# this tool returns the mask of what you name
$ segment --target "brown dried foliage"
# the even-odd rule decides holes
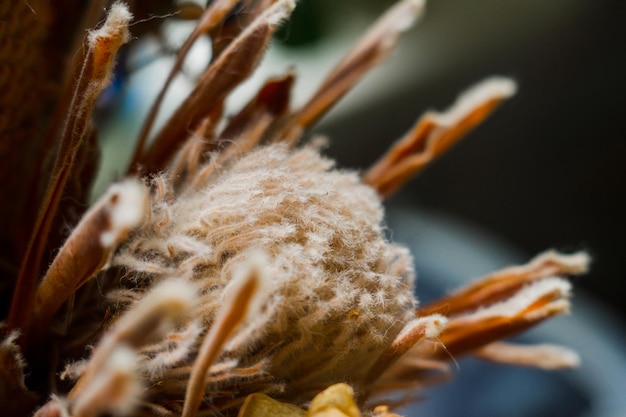
[[[268,346],[239,343],[249,351],[238,366],[220,357],[259,296],[260,270],[249,269],[233,298],[220,305],[195,309],[186,298],[154,298],[149,288],[154,277],[172,273],[146,257],[134,260],[139,267],[127,272],[137,287],[119,284],[127,277],[121,268],[103,272],[120,244],[130,235],[129,249],[139,252],[143,243],[132,231],[140,226],[157,236],[174,218],[176,199],[201,191],[229,169],[250,169],[246,156],[265,155],[319,175],[327,175],[372,204],[370,224],[379,232],[378,201],[392,193],[486,118],[515,89],[510,81],[490,80],[446,113],[428,112],[355,184],[349,183],[356,175],[339,173],[313,149],[293,150],[300,137],[394,48],[399,36],[421,12],[422,1],[401,0],[371,28],[321,84],[315,94],[298,110],[290,107],[290,92],[296,76],[291,72],[267,81],[254,98],[218,130],[226,97],[258,66],[273,33],[295,5],[289,0],[215,0],[205,9],[189,6],[182,9],[180,18],[198,18],[197,26],[177,55],[176,61],[144,125],[128,173],[152,175],[151,209],[141,181],[115,187],[89,210],[68,237],[45,273],[43,269],[53,250],[63,242],[57,229],[72,204],[81,212],[98,155],[93,113],[95,102],[109,82],[119,49],[128,39],[129,14],[124,6],[114,5],[101,26],[83,41],[84,29],[95,27],[102,16],[102,2],[94,1],[81,10],[77,1],[64,0],[63,14],[43,0],[0,4],[0,136],[0,179],[5,199],[0,206],[0,216],[11,226],[2,229],[0,292],[10,308],[0,330],[0,401],[11,415],[27,415],[52,392],[62,363],[79,359],[90,343],[97,342],[89,361],[70,366],[62,375],[75,374],[77,381],[67,388],[67,398],[54,396],[35,414],[42,417],[57,415],[66,408],[77,416],[130,410],[130,402],[139,415],[178,413],[184,416],[234,414],[246,398],[240,393],[269,392],[299,404],[309,401],[323,386],[344,361],[346,352],[340,352],[315,370],[316,362],[296,363],[298,356],[319,350],[314,337],[285,337],[275,331]],[[564,256],[548,252],[525,266],[505,269],[431,304],[413,311],[414,298],[410,310],[399,312],[391,336],[377,339],[366,367],[355,371],[359,407],[370,407],[376,415],[391,415],[386,407],[373,408],[375,396],[392,389],[414,389],[446,377],[450,358],[471,354],[492,360],[551,368],[573,365],[576,359],[563,350],[546,347],[525,348],[498,342],[568,309],[569,285],[553,276],[583,273],[589,260],[583,255]],[[162,100],[194,42],[210,34],[214,56],[194,89],[150,142],[150,134]],[[169,353],[169,345],[183,344],[196,325],[201,327],[189,342],[194,356],[181,366],[168,368],[168,378],[158,381],[142,374],[152,385],[144,387],[145,402],[132,389],[141,372],[108,363],[113,356],[143,364],[151,354]],[[253,231],[237,235],[238,224],[216,224],[217,231],[225,235],[218,261],[228,266],[239,245],[257,237]],[[333,343],[355,344],[340,330],[343,323],[363,322],[366,312],[346,307],[350,313],[332,325],[311,317],[311,329],[333,328]],[[412,269],[402,249],[387,247],[400,261],[380,262],[369,271],[406,280]],[[165,251],[171,265],[184,265],[185,252],[170,244]],[[353,261],[332,258],[341,254],[339,250],[327,255],[326,263],[338,270]],[[113,309],[99,293],[100,288],[117,290],[113,297],[118,305]],[[185,331],[172,324],[191,314],[197,315]],[[205,392],[207,387],[230,387],[235,380],[239,391]],[[40,347],[49,345],[55,354],[43,359]],[[266,404],[266,398],[255,394],[245,401]],[[159,25],[153,19],[137,34]],[[25,378],[26,361],[31,367],[31,377]],[[182,247],[195,244],[183,236]],[[165,170],[171,177],[153,175]],[[206,284],[206,276],[192,282]],[[367,345],[352,351],[368,352]],[[211,290],[199,289],[205,297]]]

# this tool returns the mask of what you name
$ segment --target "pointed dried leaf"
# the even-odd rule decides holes
[[[424,2],[420,0],[404,0],[398,2],[387,11],[368,31],[328,76],[311,99],[297,112],[293,116],[283,128],[280,139],[284,140],[288,138],[291,144],[298,136],[291,131],[295,130],[305,130],[318,120],[370,70],[387,57],[397,43],[400,33],[410,28],[423,9]]]
[[[514,82],[505,78],[490,78],[477,85],[461,95],[455,104],[444,113],[427,112],[406,135],[401,139],[373,166],[364,174],[363,181],[373,187],[383,196],[387,196],[391,194],[434,159],[443,153],[467,133],[486,118],[503,100],[514,94],[516,88]]]
[[[500,363],[522,366],[527,366],[550,370],[577,367],[580,362],[579,356],[574,352],[569,349],[559,346],[545,344],[537,345],[523,345],[501,342],[494,342],[476,351],[473,355],[480,358]]]
[[[438,313],[451,316],[474,310],[481,306],[489,305],[507,298],[519,291],[521,287],[535,281],[552,276],[559,276],[569,274],[580,274],[586,272],[590,261],[589,256],[583,252],[568,255],[552,251],[548,251],[537,256],[526,265],[510,267],[493,273],[448,296],[443,297],[420,308],[418,312],[419,316]]]
[[[145,165],[148,172],[153,172],[163,168],[173,153],[187,136],[188,129],[193,129],[217,106],[221,106],[222,102],[232,90],[251,74],[258,64],[273,33],[284,19],[288,17],[294,6],[293,0],[281,0],[268,9],[243,32],[222,54],[207,70],[200,78],[197,85],[187,98],[177,109],[164,127],[155,138],[153,144],[141,158],[139,162]]]

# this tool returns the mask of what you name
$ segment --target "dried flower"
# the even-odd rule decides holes
[[[447,375],[449,360],[464,355],[549,369],[575,366],[579,358],[565,348],[550,346],[518,346],[501,341],[569,308],[570,283],[558,276],[585,273],[589,260],[585,254],[563,255],[549,251],[525,265],[501,270],[435,303],[419,307],[415,297],[412,259],[406,247],[389,242],[384,233],[382,200],[457,141],[516,91],[511,79],[491,77],[467,92],[446,112],[429,112],[364,175],[341,169],[320,154],[321,138],[296,146],[303,133],[373,67],[390,53],[400,33],[409,28],[424,8],[421,0],[402,0],[392,7],[340,62],[302,109],[290,110],[289,95],[295,76],[292,72],[268,81],[245,107],[220,126],[225,97],[255,69],[274,31],[295,7],[293,0],[215,0],[204,9],[188,8],[186,14],[199,18],[144,126],[126,180],[114,185],[86,212],[62,245],[56,229],[59,215],[67,214],[69,196],[81,202],[85,195],[83,175],[93,161],[95,129],[90,118],[95,101],[108,84],[118,49],[129,40],[128,27],[133,17],[124,3],[113,3],[99,29],[89,32],[80,63],[55,98],[57,116],[48,123],[47,141],[31,131],[30,142],[57,153],[42,194],[28,190],[18,197],[20,205],[37,201],[38,215],[15,216],[16,228],[4,237],[14,245],[3,257],[19,260],[20,268],[2,272],[2,285],[13,293],[0,344],[0,398],[11,415],[62,416],[129,415],[240,416],[294,415],[359,417],[362,412],[392,417],[387,391],[400,391],[409,400],[418,389]],[[151,142],[147,140],[163,97],[192,44],[207,33],[212,39],[214,57],[195,87]],[[64,18],[34,3],[43,19],[30,47],[42,51],[40,39]],[[12,15],[2,8],[6,21],[15,22],[26,7],[22,3]],[[61,246],[45,273],[41,271],[47,252]],[[11,128],[2,132],[15,141]]]

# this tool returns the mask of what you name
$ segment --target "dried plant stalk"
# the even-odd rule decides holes
[[[253,99],[238,113],[231,118],[226,126],[219,135],[219,140],[214,147],[221,150],[215,160],[215,166],[221,166],[238,157],[251,151],[261,143],[272,129],[280,125],[282,118],[289,110],[290,94],[295,75],[291,71],[283,76],[268,80]],[[196,187],[206,179],[208,172],[202,170],[194,182]]]
[[[7,413],[7,415],[26,415],[33,407],[36,403],[37,399],[36,395],[28,390],[25,383],[25,369],[27,364],[17,342],[19,335],[19,331],[12,331],[0,342],[0,395],[10,401],[6,401],[3,405],[3,413]]]
[[[272,120],[279,118],[289,110],[289,105],[291,89],[295,80],[295,72],[289,71],[285,75],[268,80],[253,99],[240,111],[230,119],[227,125],[220,134],[220,141],[237,140],[245,130],[249,130],[253,126],[266,114],[272,117]]]
[[[187,176],[197,172],[204,157],[208,143],[207,136],[212,135],[209,131],[211,128],[211,121],[206,117],[200,124],[197,130],[187,140],[172,162],[171,166],[171,170],[173,181],[173,187],[177,188],[186,183]]]
[[[132,16],[126,7],[120,3],[116,3],[112,8],[103,27],[89,34],[88,50],[80,77],[77,82],[75,93],[66,123],[48,187],[38,215],[22,264],[16,285],[8,321],[9,328],[28,328],[32,309],[35,286],[39,273],[42,258],[52,222],[57,211],[60,200],[68,180],[72,175],[76,155],[83,141],[95,102],[101,92],[109,83],[112,69],[116,53],[120,46],[128,40],[128,32],[127,28]]]
[[[133,309],[129,311],[117,321],[112,329],[105,335],[90,359],[87,368],[68,395],[68,399],[73,402],[80,399],[84,390],[97,379],[100,371],[106,364],[108,359],[118,346],[127,345],[134,350],[160,339],[172,329],[177,322],[189,315],[196,303],[196,290],[194,286],[181,280],[170,280],[162,283],[147,294]]]
[[[240,33],[252,23],[255,18],[261,14],[268,8],[279,0],[241,0],[237,8],[238,12],[233,14],[225,19],[221,24],[216,26],[209,32],[212,45],[212,61],[216,61],[231,43],[238,37]]]
[[[88,417],[106,414],[121,415],[129,415],[136,406],[137,399],[141,394],[142,388],[134,369],[137,363],[136,355],[133,350],[123,345],[119,345],[114,348],[99,371],[97,375],[91,383],[72,404],[71,411],[72,417]]]

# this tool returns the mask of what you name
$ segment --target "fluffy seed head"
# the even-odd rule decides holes
[[[307,393],[303,386],[324,386],[349,374],[352,383],[358,385],[368,368],[414,315],[413,276],[410,256],[405,248],[391,244],[384,238],[382,222],[383,213],[379,197],[372,189],[362,184],[356,173],[336,170],[331,161],[322,157],[311,147],[293,150],[283,145],[272,145],[253,151],[217,173],[201,188],[188,190],[173,199],[169,194],[153,196],[151,220],[138,230],[111,262],[124,268],[135,283],[139,278],[150,284],[172,274],[197,283],[201,297],[200,318],[209,327],[224,299],[224,292],[241,267],[255,262],[259,250],[266,254],[262,264],[266,294],[258,313],[242,327],[230,344],[224,356],[236,359],[239,367],[247,367],[269,359],[263,370],[285,385],[285,389]]]

